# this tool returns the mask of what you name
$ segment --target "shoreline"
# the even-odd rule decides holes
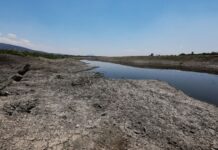
[[[138,149],[218,149],[218,128],[217,124],[218,120],[218,107],[192,98],[188,96],[164,82],[153,80],[118,80],[106,79],[94,72],[87,72],[91,67],[84,63],[72,58],[52,60],[41,58],[36,58],[13,56],[9,55],[7,59],[0,59],[0,80],[1,87],[7,81],[11,81],[1,92],[7,94],[0,97],[0,148],[5,149],[111,149],[118,150],[129,149],[131,150]],[[14,76],[25,68],[26,64],[31,65],[30,69],[23,75],[21,81],[14,81]]]
[[[89,60],[106,62],[118,64],[135,67],[144,68],[164,69],[172,69],[185,71],[189,71],[206,73],[218,75],[218,56],[214,56],[211,58],[207,58],[209,60],[205,60],[206,58],[192,58],[194,59],[184,57],[191,57],[192,56],[183,56],[183,57],[177,56],[167,56],[169,57],[163,56],[152,56],[154,57],[147,56],[133,57],[135,56],[127,57],[105,57],[97,56],[95,57],[82,57],[85,59]],[[181,59],[185,58],[184,59],[184,60]]]

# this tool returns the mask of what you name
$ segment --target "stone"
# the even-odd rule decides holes
[[[37,102],[37,100],[28,100],[24,101],[18,101],[6,103],[3,106],[3,111],[10,116],[14,114],[13,113],[17,112],[26,113],[31,113],[31,111],[35,106],[36,108]]]
[[[13,77],[12,75],[12,80],[16,81],[17,82],[21,81],[23,77],[19,75],[14,75]]]
[[[23,69],[18,71],[18,74],[22,75],[27,74],[25,73],[29,71],[31,66],[28,64],[26,64],[23,68]]]
[[[0,96],[8,96],[9,94],[9,92],[0,91]]]

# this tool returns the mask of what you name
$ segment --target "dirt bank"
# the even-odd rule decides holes
[[[140,67],[145,68],[143,67],[151,68],[170,69],[174,69],[191,71],[202,72],[217,74],[218,74],[218,55],[189,55],[185,56],[152,56],[154,57],[148,56],[139,56],[119,57],[84,57],[84,59],[93,60],[95,60],[109,62],[126,65],[131,66]]]
[[[12,149],[16,150],[31,149],[101,149],[120,150],[131,149],[129,150],[142,149],[154,150],[163,149],[218,149],[218,109],[217,107],[191,98],[163,82],[151,80],[144,80],[140,81],[132,80],[111,80],[105,79],[98,74],[85,72],[91,68],[84,63],[71,59],[50,60],[44,59],[25,58],[14,56],[7,56],[1,55],[0,71],[0,86],[1,90],[0,103],[0,149]],[[31,65],[24,75],[18,74],[26,69],[27,64]],[[14,81],[14,75],[21,77],[21,81]]]

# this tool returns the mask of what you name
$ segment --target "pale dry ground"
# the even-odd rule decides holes
[[[105,79],[98,74],[84,71],[91,68],[84,63],[71,59],[54,60],[26,58],[8,56],[8,58],[3,60],[7,56],[0,56],[0,72],[1,89],[5,84],[9,85],[0,92],[8,92],[9,96],[0,96],[0,149],[24,150],[25,149],[83,149],[98,150],[105,149],[109,150],[142,149],[154,150],[163,149],[204,149],[218,149],[218,107],[190,98],[183,93],[163,82],[151,80],[113,80]],[[11,77],[27,63],[31,65],[31,69],[25,74],[20,82],[11,81]]]

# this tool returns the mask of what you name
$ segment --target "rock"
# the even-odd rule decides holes
[[[215,130],[211,129],[209,129],[209,133],[210,131],[211,135],[215,135],[215,133],[216,135]]]
[[[101,114],[101,116],[106,116],[107,114],[108,113],[105,113]]]
[[[94,105],[92,106],[98,110],[102,109],[102,106],[101,105],[96,103],[97,104],[92,104]]]
[[[143,129],[144,133],[146,133],[146,128],[144,126]]]
[[[19,75],[16,75],[12,76],[11,80],[12,79],[17,82],[21,81],[23,77]]]
[[[218,150],[218,141],[214,140],[213,141],[213,148],[214,150]]]
[[[72,81],[71,85],[74,86],[83,85],[87,84],[91,84],[92,83],[91,78],[87,77],[82,77],[84,76],[80,77]]]
[[[27,113],[31,113],[31,111],[35,106],[36,108],[37,102],[37,100],[28,100],[26,101],[17,101],[4,104],[3,109],[4,112],[6,112],[6,114],[12,116],[10,115],[14,115],[12,114],[16,112]]]
[[[31,66],[28,64],[26,64],[23,68],[23,69],[18,71],[18,74],[23,75],[27,72],[29,71]]]
[[[95,78],[100,78],[104,77],[104,74],[99,72],[96,72],[94,75]]]
[[[9,92],[6,92],[0,91],[0,96],[8,96],[9,94]]]
[[[56,75],[56,78],[59,79],[63,79],[65,78],[61,75]]]

